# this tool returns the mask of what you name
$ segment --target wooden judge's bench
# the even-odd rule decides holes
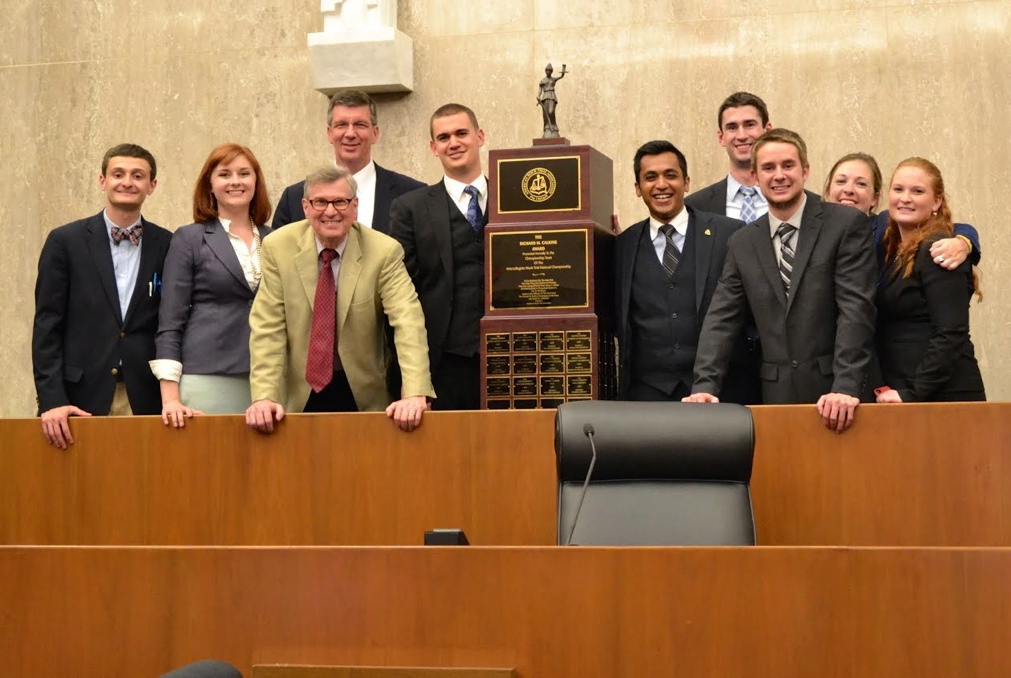
[[[557,546],[553,410],[429,413],[418,431],[402,434],[381,414],[289,416],[273,436],[255,435],[239,417],[198,417],[183,430],[166,429],[157,417],[73,420],[76,444],[65,452],[46,446],[36,420],[0,420],[0,676],[152,676],[203,657],[229,661],[249,676],[609,676],[1011,676],[1011,404],[861,406],[855,427],[841,436],[823,429],[812,406],[753,408],[757,438],[752,490],[759,546],[743,548],[598,548]],[[463,528],[471,547],[421,547],[426,529]],[[502,669],[489,672],[410,672],[389,667]],[[278,668],[277,664],[358,667],[326,670]]]

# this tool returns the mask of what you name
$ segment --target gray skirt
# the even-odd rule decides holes
[[[243,414],[251,404],[251,395],[248,375],[184,375],[180,379],[180,397],[183,404],[209,414]]]

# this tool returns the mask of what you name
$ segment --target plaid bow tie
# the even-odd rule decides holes
[[[114,243],[118,246],[122,240],[128,237],[132,245],[139,245],[143,229],[142,224],[138,224],[126,229],[116,226],[112,226],[111,235]]]

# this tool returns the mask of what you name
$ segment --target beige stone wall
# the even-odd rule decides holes
[[[979,227],[985,250],[982,278],[987,300],[972,311],[973,337],[991,400],[1011,398],[1009,343],[1011,270],[1001,261],[1011,236],[1001,225],[1001,201],[1009,184],[1011,1],[771,0],[762,3],[601,0],[513,0],[493,4],[471,0],[399,0],[399,28],[415,40],[415,93],[379,96],[382,136],[375,155],[382,164],[433,182],[440,168],[427,149],[427,117],[436,106],[452,100],[475,108],[491,147],[526,146],[540,129],[535,87],[547,62],[567,64],[571,72],[559,85],[559,125],[574,143],[590,143],[615,160],[616,209],[624,226],[646,214],[633,192],[630,165],[635,148],[646,139],[669,138],[685,152],[696,189],[716,180],[725,170],[725,156],[715,143],[715,111],[726,94],[742,88],[762,95],[770,106],[773,124],[797,129],[809,143],[815,191],[835,157],[859,149],[875,154],[887,175],[899,159],[916,153],[936,161],[945,174],[956,217]],[[323,29],[315,0],[253,0],[244,3],[189,0],[99,0],[83,3],[48,0],[6,0],[0,31],[0,90],[5,93],[0,134],[0,218],[6,242],[0,252],[0,361],[8,368],[0,390],[0,417],[32,416],[35,408],[29,349],[37,257],[48,230],[101,209],[97,167],[104,149],[123,140],[146,145],[159,159],[159,185],[144,214],[171,229],[189,222],[193,181],[210,148],[226,139],[250,145],[263,164],[273,199],[309,167],[332,158],[324,137],[325,98],[311,89],[305,34]]]

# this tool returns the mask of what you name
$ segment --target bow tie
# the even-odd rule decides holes
[[[132,245],[139,245],[143,229],[142,224],[138,224],[126,229],[116,226],[112,226],[111,235],[114,243],[118,246],[122,240],[128,237]]]

